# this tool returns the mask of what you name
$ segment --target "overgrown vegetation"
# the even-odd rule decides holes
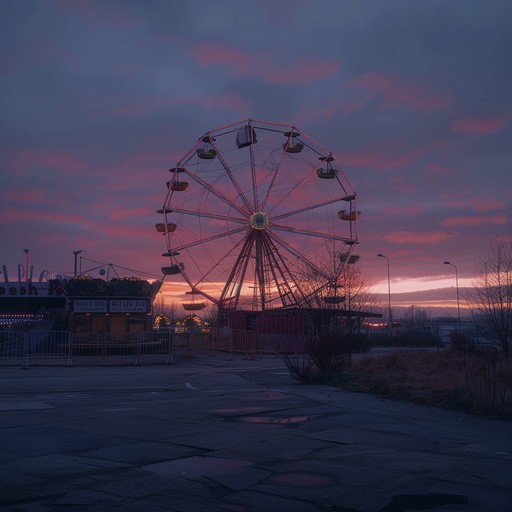
[[[512,419],[512,361],[494,348],[478,348],[460,335],[455,335],[450,349],[399,349],[374,355],[363,355],[353,358],[356,346],[354,341],[349,337],[324,336],[313,345],[309,353],[285,357],[285,362],[291,374],[302,382],[312,384],[319,383],[331,385],[354,391],[374,393],[384,397],[408,400],[426,405],[463,410],[475,414]]]
[[[472,413],[512,419],[512,365],[510,360],[493,350],[473,350],[461,351],[453,349],[435,351],[402,350],[383,355],[365,357],[354,363],[350,369],[344,376],[342,387],[355,390],[372,392],[385,397],[410,400],[422,404],[465,410]]]
[[[350,366],[352,361],[352,355],[355,350],[362,350],[362,347],[367,348],[360,337],[330,333],[327,333],[316,338],[309,347],[307,353],[291,355],[285,355],[284,360],[289,372],[301,382],[308,383],[331,381],[336,381],[337,377],[343,375]]]

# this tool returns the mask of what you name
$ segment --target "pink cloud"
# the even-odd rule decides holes
[[[322,80],[327,78],[336,72],[340,66],[339,62],[331,60],[312,58],[306,58],[293,62],[286,66],[264,70],[262,77],[271,82],[283,84],[287,85],[292,84],[308,84],[318,80]]]
[[[107,211],[109,218],[113,220],[123,220],[143,217],[148,216],[148,209],[140,207],[136,208],[135,207],[125,208],[116,207]]]
[[[381,72],[368,72],[349,82],[349,87],[366,89],[367,93],[366,102],[380,95],[381,97],[380,110],[384,110],[396,107],[401,107],[409,109],[413,111],[426,112],[438,111],[449,106],[450,101],[447,95],[435,91],[423,83],[419,83],[411,80],[407,82],[393,75]]]
[[[451,238],[449,234],[443,231],[427,232],[422,233],[420,232],[397,231],[386,234],[383,238],[397,244],[435,244]]]
[[[448,193],[442,194],[441,197],[444,203],[454,209],[468,209],[475,210],[479,212],[486,212],[499,210],[503,210],[506,208],[506,204],[502,201],[494,198],[481,198],[475,197],[466,190],[462,190],[457,193],[456,191],[451,191]],[[456,197],[452,196],[456,195]]]
[[[17,202],[25,204],[39,204],[44,201],[47,197],[44,191],[40,189],[28,186],[23,189],[12,190],[8,192],[8,201],[12,203]]]
[[[209,67],[218,66],[227,67],[231,73],[237,76],[257,76],[272,83],[289,84],[309,84],[315,81],[324,79],[335,73],[340,67],[340,62],[336,60],[318,57],[307,57],[295,59],[285,64],[272,62],[272,54],[266,53],[261,53],[254,56],[244,53],[227,45],[215,43],[201,43],[190,49],[189,53],[200,67]]]
[[[424,210],[422,207],[418,206],[410,206],[406,207],[388,207],[383,210],[387,214],[394,215],[398,214],[403,215],[416,215],[421,214]]]
[[[374,152],[368,151],[363,152],[358,152],[344,153],[342,156],[342,160],[343,164],[349,167],[378,167],[380,159],[380,155]]]
[[[459,225],[470,226],[476,226],[488,224],[495,224],[500,225],[507,224],[509,220],[506,214],[500,213],[490,216],[466,216],[450,217],[440,222],[445,226],[451,227]]]
[[[342,157],[343,164],[352,167],[367,167],[372,168],[378,171],[384,171],[401,168],[405,167],[415,162],[432,151],[444,145],[444,143],[429,144],[415,148],[404,153],[399,141],[394,141],[385,147],[380,147],[370,148],[365,151],[358,152],[344,153]]]
[[[51,168],[59,172],[65,173],[74,172],[81,170],[85,167],[84,163],[78,160],[67,152],[51,152],[29,149],[19,149],[14,152],[10,159],[8,166],[8,170],[13,174],[19,176],[27,176],[32,171],[40,171],[44,168]]]
[[[471,135],[481,135],[494,133],[505,127],[512,117],[509,113],[506,115],[498,116],[493,118],[491,117],[465,117],[457,119],[453,122],[451,127],[453,132]]]
[[[59,213],[53,212],[40,208],[35,216],[32,210],[16,208],[6,208],[1,211],[1,222],[5,224],[15,224],[31,222],[35,222],[44,224],[51,223],[57,226],[62,225],[74,226],[77,229],[88,229],[93,233],[107,236],[111,240],[117,240],[121,237],[125,236],[132,237],[143,237],[148,235],[148,233],[153,233],[150,227],[138,227],[130,223],[119,223],[121,224],[107,222],[103,219],[97,220],[91,220],[91,216],[77,215],[69,212],[63,213]]]
[[[470,201],[477,211],[482,212],[490,211],[495,210],[502,210],[506,207],[503,202],[496,199],[481,199],[477,198]]]
[[[191,48],[189,52],[196,62],[200,67],[225,66],[232,68],[237,75],[249,74],[254,60],[248,55],[226,45],[202,43]]]
[[[381,164],[381,169],[386,170],[400,168],[409,165],[417,160],[429,152],[431,148],[427,146],[419,147],[407,152],[404,152],[398,156],[390,158],[385,159]]]
[[[415,192],[417,188],[415,181],[411,181],[407,182],[403,177],[394,175],[390,177],[390,183],[392,190],[397,192],[404,193],[411,193]]]
[[[429,162],[426,166],[423,173],[425,177],[425,181],[430,184],[438,184],[448,176],[449,176],[452,171],[447,167],[434,162]]]

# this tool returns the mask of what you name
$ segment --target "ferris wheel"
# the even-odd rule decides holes
[[[250,119],[205,132],[170,171],[164,204],[157,212],[162,216],[155,229],[165,237],[166,252],[162,255],[168,260],[162,268],[162,274],[187,282],[189,293],[200,297],[200,301],[184,304],[185,309],[201,309],[208,300],[222,309],[239,309],[262,310],[312,306],[322,294],[328,303],[330,292],[357,239],[357,221],[356,194],[336,158],[328,149],[294,126]]]

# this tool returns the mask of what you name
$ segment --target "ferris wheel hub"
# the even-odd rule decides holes
[[[258,230],[263,230],[267,228],[269,222],[268,218],[266,214],[262,212],[255,212],[251,217],[251,227]]]

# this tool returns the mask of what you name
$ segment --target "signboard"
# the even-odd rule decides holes
[[[118,300],[111,300],[109,309],[111,313],[147,313],[147,306],[148,302],[146,300],[136,299],[122,299]]]
[[[145,299],[97,299],[89,298],[87,299],[73,299],[72,304],[72,311],[75,313],[146,313],[150,311],[149,305],[149,301]]]
[[[54,281],[42,282],[18,282],[0,283],[0,297],[4,298],[37,297],[60,298],[65,298],[65,292],[60,282],[53,280]]]
[[[73,302],[73,311],[76,313],[107,313],[107,299],[75,299]]]

